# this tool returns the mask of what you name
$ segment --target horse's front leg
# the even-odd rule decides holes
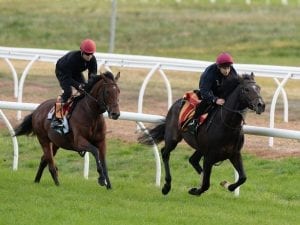
[[[239,152],[234,155],[234,156],[229,159],[234,167],[238,173],[239,177],[237,181],[235,183],[231,184],[227,181],[223,181],[219,184],[230,191],[234,191],[234,190],[245,182],[247,178],[246,177],[246,176],[243,165],[241,154],[240,152]]]
[[[106,162],[106,143],[105,139],[103,140],[98,145],[98,149],[100,160],[102,163],[102,167],[103,171],[102,175],[101,173],[98,179],[99,184],[103,186],[104,185],[108,188],[106,189],[111,189],[111,185],[110,180],[108,174],[108,172]]]
[[[205,157],[204,158],[203,165],[203,169],[202,184],[201,184],[199,189],[197,188],[192,188],[189,190],[189,194],[194,195],[200,196],[201,194],[209,189],[210,183],[210,177],[213,164],[212,164],[211,160],[210,160]]]
[[[97,171],[99,175],[98,181],[99,185],[103,186],[107,186],[108,183],[107,182],[103,167],[103,163],[101,162],[98,149],[93,145],[91,144],[89,144],[88,148],[89,150],[93,155],[95,159],[97,168]],[[105,164],[104,165],[105,167]]]
[[[75,146],[76,151],[80,152],[84,151],[91,152],[93,155],[95,159],[97,168],[97,172],[99,173],[99,177],[98,182],[101,186],[107,186],[107,182],[106,177],[104,173],[103,164],[100,159],[100,155],[97,147],[93,145],[85,139],[80,137],[79,137],[76,139],[78,143],[76,148]]]

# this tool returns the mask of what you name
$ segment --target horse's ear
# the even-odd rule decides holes
[[[253,72],[251,72],[250,76],[252,77],[250,78],[254,80],[255,76]]]
[[[120,77],[120,73],[119,71],[115,77],[115,79],[117,82]]]

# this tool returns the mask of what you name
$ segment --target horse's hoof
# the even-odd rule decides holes
[[[101,186],[107,186],[107,184],[106,180],[102,178],[98,178],[98,184]]]
[[[162,193],[163,195],[167,195],[169,192],[171,188],[171,186],[167,184],[166,183],[162,189]]]
[[[195,188],[191,188],[188,193],[192,195],[199,196],[201,195],[200,189]]]

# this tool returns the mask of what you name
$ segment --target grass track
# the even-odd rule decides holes
[[[12,172],[11,167],[11,152],[2,149],[10,149],[8,145],[0,144],[2,153],[0,157],[0,219],[0,225],[15,224],[81,224],[123,224],[127,225],[142,224],[193,224],[197,223],[214,225],[215,224],[240,224],[293,225],[299,224],[300,197],[299,190],[299,159],[263,160],[247,155],[245,157],[245,164],[248,180],[241,188],[241,194],[238,198],[220,187],[218,183],[224,179],[233,180],[233,173],[231,165],[226,161],[218,167],[214,167],[209,191],[200,197],[190,196],[187,192],[189,188],[199,185],[198,177],[187,161],[191,151],[182,145],[172,154],[171,163],[173,174],[173,188],[168,196],[163,196],[159,188],[155,187],[154,181],[155,171],[155,164],[152,150],[136,144],[127,144],[121,141],[109,141],[108,167],[113,188],[110,192],[97,185],[97,176],[93,159],[91,159],[90,177],[86,181],[82,175],[83,161],[76,153],[60,150],[56,158],[59,169],[61,186],[55,186],[47,170],[46,169],[40,184],[34,184],[33,181],[40,157],[40,149],[34,139],[21,138],[20,157],[20,166],[18,171]]]

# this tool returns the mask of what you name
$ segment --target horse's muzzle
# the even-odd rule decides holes
[[[255,106],[255,110],[256,114],[260,114],[264,112],[265,110],[265,105],[264,101],[260,98],[259,98]]]
[[[120,116],[120,112],[109,112],[108,114],[110,119],[117,120],[119,117]]]

